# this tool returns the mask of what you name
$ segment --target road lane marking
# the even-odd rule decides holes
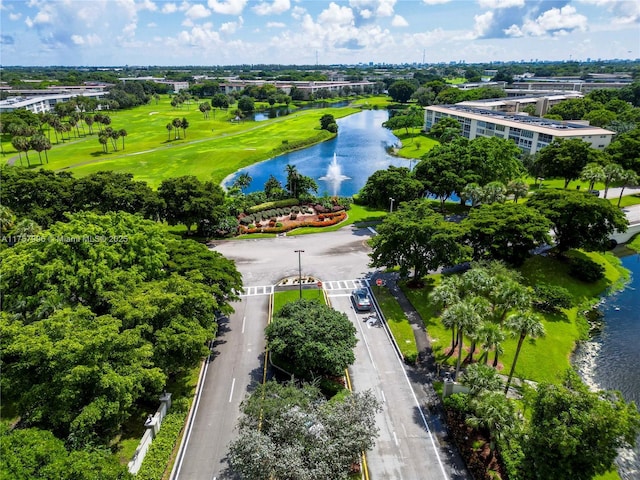
[[[232,381],[231,388],[229,398],[229,403],[231,403],[233,394],[234,387],[236,379],[234,377]]]
[[[198,384],[200,388],[197,393],[189,426],[188,431],[184,443],[184,449],[180,451],[181,456],[178,465],[174,479],[178,479],[180,474],[181,469],[184,459],[190,438],[197,413],[198,408],[202,392],[204,389],[204,382],[206,378],[206,374],[208,369],[209,362],[205,362],[204,369],[201,380]]]
[[[399,446],[398,437],[397,439],[396,433],[397,432],[393,431],[394,443],[395,441],[396,446]]]
[[[362,327],[362,323],[359,318],[356,312],[354,314],[356,318],[356,322],[359,326],[363,340],[369,356],[372,365],[375,371],[377,371],[377,368],[373,359],[372,353],[371,351]]]
[[[246,316],[243,317],[242,330],[243,335],[245,331],[246,317]]]
[[[383,390],[380,390],[380,391],[382,398],[382,402],[385,403],[386,403],[386,400]]]

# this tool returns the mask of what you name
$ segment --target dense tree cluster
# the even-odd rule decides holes
[[[74,446],[108,443],[131,414],[135,403],[152,398],[164,389],[168,379],[195,365],[208,351],[206,344],[216,333],[216,312],[231,312],[229,302],[236,299],[242,284],[240,276],[232,262],[194,242],[172,238],[156,223],[122,212],[103,215],[83,211],[68,217],[68,221],[55,223],[33,240],[19,242],[1,252],[0,281],[3,309],[0,319],[2,339],[2,387],[6,397],[15,403],[23,425],[47,429]]]

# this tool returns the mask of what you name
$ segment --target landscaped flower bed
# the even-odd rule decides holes
[[[239,227],[239,234],[264,233],[283,233],[301,227],[324,227],[334,225],[346,219],[347,215],[345,210],[318,214],[314,211],[313,213],[302,213],[302,208],[300,213],[292,212],[269,218],[265,221],[256,222],[255,217],[251,220],[255,221],[245,226],[240,218],[241,224]],[[309,210],[304,211],[309,212]]]

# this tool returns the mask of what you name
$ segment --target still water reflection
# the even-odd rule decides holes
[[[286,165],[294,165],[301,174],[313,178],[319,186],[318,195],[352,196],[364,186],[369,176],[378,170],[385,169],[390,165],[410,167],[409,161],[388,154],[386,148],[399,143],[399,139],[381,125],[388,119],[388,112],[381,110],[367,110],[338,120],[339,132],[335,139],[301,150],[281,155],[239,171],[225,181],[226,186],[230,186],[240,173],[247,173],[254,179],[246,192],[262,190],[271,173],[284,185],[286,184]]]

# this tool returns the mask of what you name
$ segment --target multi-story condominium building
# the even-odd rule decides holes
[[[227,94],[244,90],[245,88],[255,86],[260,87],[267,84],[273,85],[278,89],[282,90],[285,94],[289,95],[293,86],[303,92],[306,99],[322,90],[326,90],[332,92],[341,92],[345,86],[352,89],[357,88],[362,89],[366,87],[373,87],[376,83],[367,81],[354,82],[340,81],[282,81],[260,80],[250,80],[230,79],[219,84],[219,87]]]
[[[95,92],[73,93],[49,95],[43,95],[29,98],[17,97],[11,97],[5,100],[0,101],[0,112],[4,113],[22,109],[28,110],[36,114],[52,111],[57,103],[67,102],[72,98],[80,96],[91,97],[97,99],[104,97],[109,92],[105,91]]]
[[[512,114],[458,105],[436,105],[426,107],[424,129],[428,132],[440,119],[448,117],[456,119],[462,127],[462,136],[471,139],[482,136],[487,137],[495,136],[501,138],[513,140],[523,152],[533,154],[549,144],[556,138],[569,139],[577,138],[590,144],[594,148],[602,150],[610,144],[615,132],[581,123],[550,120],[526,115]]]

